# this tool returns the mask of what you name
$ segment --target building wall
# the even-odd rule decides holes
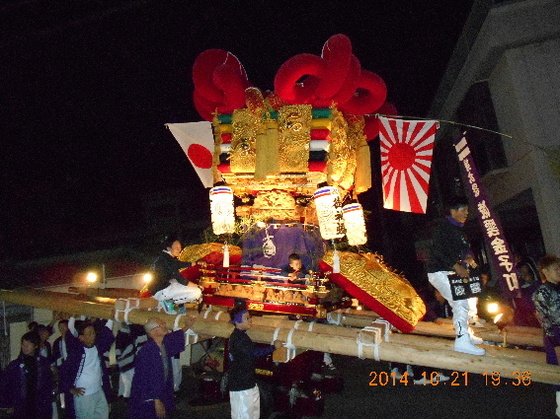
[[[552,172],[550,162],[554,156],[545,149],[560,146],[560,2],[556,0],[521,0],[502,3],[489,8],[482,25],[473,18],[467,23],[433,103],[430,116],[442,119],[454,119],[457,109],[471,86],[481,80],[487,79],[500,131],[514,138],[503,137],[503,142],[508,164],[507,170],[487,174],[483,180],[495,207],[528,189],[532,191],[545,246],[547,252],[560,255],[560,178]],[[474,8],[487,7],[490,1],[475,2]]]
[[[545,245],[548,252],[560,254],[560,210],[560,179],[551,172],[550,159],[554,157],[543,150],[560,145],[560,39],[554,39],[505,50],[489,78],[489,83],[500,129],[515,138],[504,142],[504,147],[507,155],[509,171],[498,177],[488,185],[491,194],[499,203],[529,188],[532,189]]]

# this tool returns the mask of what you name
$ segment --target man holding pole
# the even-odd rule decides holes
[[[163,419],[167,417],[168,413],[174,409],[172,357],[185,350],[185,332],[194,324],[194,316],[187,319],[183,328],[170,333],[163,319],[155,317],[148,320],[144,327],[149,339],[142,347],[135,358],[135,370],[132,383],[128,416],[132,419]]]

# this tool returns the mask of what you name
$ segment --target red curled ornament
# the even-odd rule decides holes
[[[337,34],[330,37],[324,45],[321,56],[323,59],[323,70],[320,76],[320,80],[315,94],[318,98],[327,99],[331,99],[341,88],[345,82],[350,66],[352,54],[352,48],[350,39],[345,35],[341,34]]]
[[[193,72],[192,76],[195,87],[194,101],[197,111],[207,120],[213,119],[209,114],[213,113],[216,109],[221,113],[230,113],[235,109],[244,106],[245,96],[244,90],[250,86],[245,70],[237,58],[232,54],[226,51],[217,49],[211,49],[203,52],[197,57],[193,65]]]
[[[315,55],[306,53],[297,55],[287,60],[279,69],[275,77],[274,83],[275,91],[282,100],[289,104],[306,104],[311,103],[316,88],[319,82],[319,78],[323,70],[323,60],[319,57]]]
[[[375,115],[365,115],[365,125],[363,131],[366,137],[367,141],[372,140],[378,136],[379,132],[379,121],[376,114],[389,115],[393,116],[399,114],[396,108],[391,102],[385,102],[377,111]]]
[[[245,105],[245,90],[248,86],[248,81],[242,78],[241,70],[234,65],[232,65],[227,63],[216,68],[213,73],[213,80],[215,84],[223,93],[223,99],[220,106],[218,106],[218,113],[232,113],[234,109],[240,108]]]
[[[366,70],[362,70],[356,91],[353,98],[344,103],[338,105],[339,109],[349,113],[358,114],[374,113],[385,101],[387,93],[387,88],[382,78],[376,74]]]
[[[345,103],[353,97],[356,90],[357,89],[361,74],[361,66],[359,60],[352,54],[349,67],[343,84],[341,88],[332,99],[335,103],[340,104]]]
[[[219,66],[223,65],[226,61],[229,53],[227,51],[218,49],[210,49],[204,51],[197,56],[193,65],[192,76],[195,87],[199,92],[200,96],[211,102],[220,103],[223,99],[223,92],[214,84],[213,77],[214,70]]]
[[[196,88],[193,93],[193,100],[195,108],[201,117],[208,121],[213,121],[213,114],[216,110],[220,103],[212,102],[206,99],[199,93]]]

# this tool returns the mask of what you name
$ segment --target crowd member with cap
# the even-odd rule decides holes
[[[194,324],[194,316],[187,319],[183,328],[170,333],[164,321],[160,318],[155,317],[148,320],[144,327],[148,340],[142,347],[136,356],[134,367],[128,415],[129,419],[164,419],[174,408],[173,392],[174,388],[172,365],[172,357],[181,352],[185,349],[185,332]]]
[[[228,387],[230,398],[232,419],[258,419],[260,415],[260,395],[258,386],[256,382],[255,363],[255,358],[267,356],[282,346],[282,342],[275,340],[273,344],[265,347],[256,347],[253,342],[247,334],[247,330],[251,328],[252,323],[250,314],[243,302],[237,302],[230,312],[231,321],[235,327],[229,339],[229,354]]]
[[[18,357],[10,363],[0,376],[0,396],[2,400],[1,406],[13,409],[12,419],[53,419],[53,400],[54,380],[49,360],[39,354],[40,338],[37,332],[31,331],[24,334],[21,339],[21,351]]]

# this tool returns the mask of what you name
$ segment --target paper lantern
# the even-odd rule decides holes
[[[342,210],[340,203],[340,198],[337,187],[326,186],[319,189],[314,193],[314,197],[321,235],[323,239],[328,240],[344,237],[343,217]]]
[[[364,245],[367,241],[365,221],[362,206],[358,203],[353,203],[343,206],[343,213],[344,223],[346,230],[346,234],[348,239],[348,243],[352,246]]]
[[[214,234],[218,235],[225,234],[231,234],[234,232],[235,220],[234,213],[233,192],[231,188],[224,186],[218,186],[210,189],[211,217],[212,226]]]

